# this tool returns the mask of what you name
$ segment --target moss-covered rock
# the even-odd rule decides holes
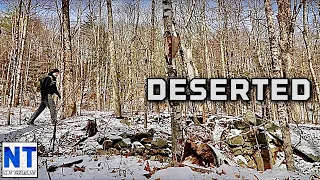
[[[156,161],[156,156],[151,156],[149,160],[152,161]]]
[[[248,128],[249,126],[250,128],[250,124],[244,121],[245,120],[240,120],[238,121],[234,121],[234,125],[236,129],[243,130]]]
[[[267,130],[267,131],[271,132],[275,132],[275,131],[279,130],[279,126],[278,126],[272,122],[269,122],[264,125],[264,126]]]
[[[260,152],[257,150],[253,155],[253,157],[255,161],[257,166],[257,170],[262,171],[264,171],[264,162]]]
[[[117,142],[114,147],[116,147],[118,149],[120,145],[120,148],[126,148],[131,146],[131,143],[126,143],[126,142],[122,140],[118,142]]]
[[[243,150],[242,147],[235,147],[237,148],[233,148],[231,149],[234,155],[234,156],[241,155],[243,154]]]
[[[244,143],[245,142],[242,136],[243,135],[237,135],[239,136],[235,136],[227,140],[227,143],[232,146],[242,146]]]
[[[165,147],[167,145],[167,141],[166,140],[161,138],[158,138],[154,140],[150,143],[153,145],[159,148]]]
[[[251,141],[246,141],[245,143],[244,141],[243,147],[247,147],[252,148],[254,147],[254,143]]]
[[[126,119],[121,119],[120,122],[121,123],[125,125],[130,126],[133,124],[132,121],[132,120],[125,118]]]
[[[253,155],[255,151],[254,149],[246,147],[247,148],[243,148],[243,154],[249,155]]]
[[[244,117],[244,121],[247,123],[249,123],[255,125],[257,124],[256,118],[255,114],[251,111],[247,111]]]
[[[256,163],[252,157],[253,156],[248,155],[244,155],[245,158],[248,163],[247,165],[248,167],[253,169],[257,169],[257,167]]]
[[[246,162],[243,162],[240,158],[237,162],[237,164],[241,167],[246,168],[248,166],[244,163]]]
[[[255,140],[254,134],[251,132],[247,133],[242,134],[243,138],[246,142],[254,142]],[[249,131],[245,131],[243,132],[247,132]]]
[[[268,141],[267,138],[264,133],[257,133],[257,139],[259,144],[267,144]]]

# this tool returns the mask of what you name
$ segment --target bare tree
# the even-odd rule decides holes
[[[174,33],[172,29],[172,24],[173,20],[172,1],[170,0],[163,0],[163,11],[164,33],[164,38],[165,42],[164,43],[166,67],[167,72],[167,76],[168,80],[170,78],[177,77],[177,71],[173,66],[174,50],[173,52]],[[169,103],[171,111],[171,117],[172,139],[172,159],[175,164],[181,160],[182,148],[183,139],[181,126],[182,122],[182,111],[180,103],[175,101],[169,101]]]
[[[18,12],[16,13],[15,20],[16,18],[15,23],[14,29],[12,32],[13,45],[12,47],[10,60],[8,68],[8,76],[10,79],[8,78],[8,81],[10,81],[9,95],[8,104],[8,108],[7,125],[10,125],[11,110],[14,100],[15,95],[15,91],[16,87],[15,87],[17,79],[16,75],[18,63],[19,44],[20,30],[20,25],[22,10],[22,0],[19,1]],[[10,73],[11,71],[11,75],[9,75]]]
[[[122,115],[121,104],[120,99],[119,88],[118,71],[116,59],[115,50],[114,37],[113,24],[112,5],[112,0],[107,0],[108,21],[108,23],[109,41],[110,61],[110,65],[111,67],[110,72],[112,76],[113,90],[113,99],[115,107],[115,116],[117,117],[121,117]]]
[[[63,76],[62,85],[63,83],[62,101],[66,103],[64,105],[63,103],[63,108],[62,119],[70,117],[76,114],[76,109],[75,97],[74,88],[74,71],[72,58],[71,43],[70,27],[69,6],[69,0],[63,0],[62,3],[62,32],[63,40],[62,44],[63,50],[62,54],[63,66]]]
[[[279,9],[278,18],[280,33],[280,42],[279,40],[280,53],[278,61],[274,63],[274,76],[279,78],[286,77],[290,77],[290,73],[292,61],[292,49],[293,23],[295,17],[291,15],[291,4],[290,0],[279,0],[277,1]],[[277,102],[277,106],[282,134],[285,155],[287,168],[289,170],[293,170],[295,169],[294,165],[293,152],[292,148],[290,131],[289,126],[289,118],[290,112],[288,112],[288,107],[287,103],[283,102]],[[267,5],[271,5],[270,1],[265,1]],[[272,27],[269,24],[268,27]],[[267,8],[270,9],[271,7]],[[286,66],[286,68],[283,67]],[[275,56],[277,55],[272,55]]]
[[[320,91],[317,77],[314,70],[313,63],[313,57],[311,51],[310,45],[310,41],[308,37],[307,19],[307,4],[306,0],[302,0],[303,2],[303,36],[305,47],[306,48],[308,61],[309,67],[311,74],[314,85],[315,83],[316,96],[319,103],[320,103]],[[320,5],[320,2],[319,3]]]
[[[22,67],[24,54],[25,50],[25,46],[27,35],[27,30],[30,12],[31,6],[31,0],[28,0],[27,9],[26,7],[25,12],[23,20],[23,26],[21,41],[21,45],[19,55],[19,59],[20,59],[18,67],[16,87],[17,87],[16,90],[15,96],[16,95],[14,104],[16,105],[20,102],[19,120],[19,124],[21,124],[22,116],[22,106],[23,100],[24,88],[22,80]],[[26,67],[25,70],[26,71],[27,71]]]

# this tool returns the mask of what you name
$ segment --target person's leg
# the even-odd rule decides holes
[[[44,109],[45,109],[46,105],[45,101],[42,100],[40,106],[39,107],[33,114],[30,118],[29,122],[27,123],[31,124],[34,124],[35,119],[39,116]]]
[[[54,101],[52,95],[48,95],[48,106],[50,110],[51,117],[51,121],[54,125],[56,123],[57,119],[57,115],[55,102]]]

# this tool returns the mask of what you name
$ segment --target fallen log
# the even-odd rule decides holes
[[[292,146],[293,150],[293,153],[300,157],[304,160],[311,163],[317,162],[311,158],[306,154],[296,148],[297,147]],[[270,132],[269,133],[270,135],[281,143],[282,146],[283,144],[283,140],[279,138],[279,137],[274,134]]]
[[[83,162],[83,159],[75,161],[68,163],[64,163],[61,165],[52,165],[48,167],[50,168],[47,168],[48,173],[49,172],[53,172],[55,171],[60,167],[69,167],[69,168],[73,166],[74,164],[78,164]]]

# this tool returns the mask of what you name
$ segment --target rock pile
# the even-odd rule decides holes
[[[169,158],[171,153],[170,142],[166,139],[154,137],[154,133],[155,133],[154,129],[150,129],[147,133],[141,133],[131,134],[123,133],[118,136],[116,135],[111,135],[107,137],[98,139],[98,143],[104,148],[99,150],[107,153],[108,154],[115,154],[120,155],[120,154],[128,156],[141,156],[146,159],[163,162],[169,162]]]
[[[249,111],[245,115],[243,119],[231,121],[227,129],[226,128],[227,133],[223,133],[221,140],[225,141],[234,157],[239,156],[237,161],[238,165],[258,170],[263,171],[270,168],[275,162],[277,156],[277,152],[281,150],[281,144],[275,139],[272,136],[268,135],[268,127],[272,128],[275,125],[271,123],[263,123],[261,119],[256,117],[256,115]]]

